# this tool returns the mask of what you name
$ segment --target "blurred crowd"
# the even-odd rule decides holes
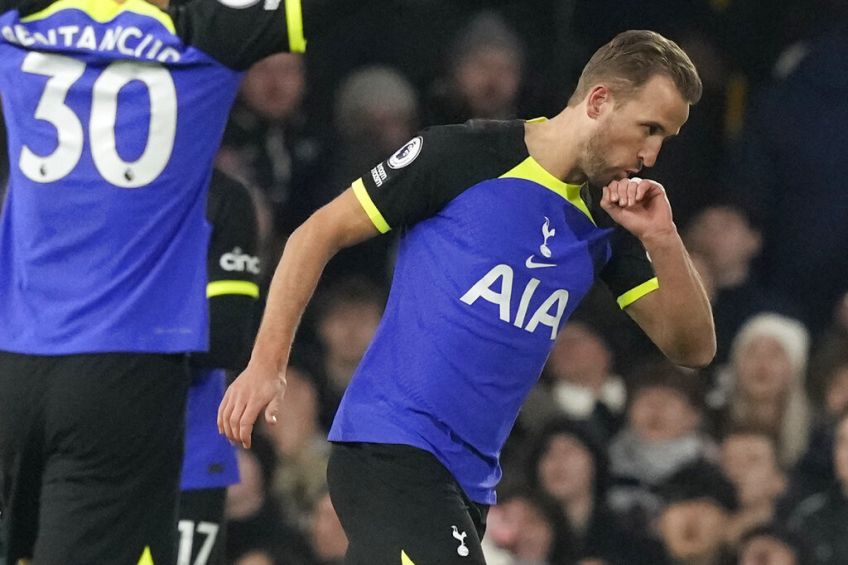
[[[677,41],[691,55],[703,78],[706,93],[678,138],[667,143],[655,168],[644,173],[666,186],[678,226],[708,290],[716,319],[719,352],[711,367],[695,372],[668,365],[601,287],[594,290],[559,336],[541,380],[531,393],[502,455],[504,472],[497,505],[490,510],[485,544],[489,565],[740,564],[744,565],[848,564],[848,187],[841,166],[848,154],[848,9],[839,0],[790,0],[779,4],[750,0],[530,0],[524,1],[384,0],[349,16],[329,38],[311,43],[306,58],[286,54],[269,57],[247,72],[217,160],[218,168],[250,184],[258,212],[267,284],[287,235],[308,216],[424,127],[473,119],[530,118],[559,112],[589,55],[621,29],[651,28]],[[347,544],[326,491],[327,430],[342,395],[379,322],[391,275],[395,236],[385,236],[341,253],[330,265],[294,349],[280,423],[259,428],[252,450],[238,452],[242,482],[228,491],[228,557],[236,565],[341,564]],[[0,187],[5,183],[9,164],[0,164]]]

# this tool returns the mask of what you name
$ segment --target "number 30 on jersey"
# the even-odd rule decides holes
[[[116,61],[105,68],[93,83],[91,97],[91,109],[87,135],[94,165],[105,181],[122,188],[138,188],[150,184],[161,174],[170,160],[176,133],[177,105],[176,90],[170,73],[160,65],[127,61]],[[49,155],[40,155],[24,144],[19,161],[19,168],[27,178],[38,183],[50,183],[62,180],[76,168],[83,154],[86,132],[81,119],[66,103],[67,94],[86,71],[86,64],[81,61],[61,55],[32,52],[25,57],[22,66],[24,72],[49,77],[34,114],[36,119],[48,122],[56,129],[58,142],[56,147]],[[148,136],[143,153],[136,161],[124,161],[117,151],[115,130],[118,109],[117,104],[120,90],[133,81],[140,81],[148,90],[150,106]]]

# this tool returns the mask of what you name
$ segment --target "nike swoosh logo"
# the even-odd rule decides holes
[[[547,263],[539,263],[534,261],[534,256],[532,255],[526,259],[525,266],[529,269],[536,269],[540,268],[553,267],[557,264]]]

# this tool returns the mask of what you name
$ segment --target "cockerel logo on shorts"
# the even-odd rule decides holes
[[[460,546],[457,548],[457,552],[460,556],[465,557],[469,555],[469,550],[464,541],[467,536],[467,534],[464,530],[461,534],[458,530],[457,526],[452,525],[452,536],[460,542]]]

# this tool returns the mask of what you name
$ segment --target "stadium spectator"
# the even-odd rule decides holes
[[[340,86],[337,95],[335,111],[336,126],[341,142],[341,160],[336,186],[348,186],[352,179],[378,162],[386,155],[397,149],[413,135],[418,125],[418,105],[416,91],[400,71],[386,66],[373,66],[360,69],[350,74]]]
[[[817,565],[818,561],[811,560],[809,549],[802,535],[790,532],[783,527],[775,525],[766,525],[747,532],[742,539],[738,553],[738,565]]]
[[[560,524],[553,519],[548,505],[536,495],[520,489],[510,490],[506,489],[498,504],[492,507],[487,518],[487,527],[488,535],[483,544],[483,551],[488,565],[555,565],[569,561],[556,555],[558,548],[558,536],[561,531]]]
[[[788,528],[808,542],[817,565],[841,565],[848,562],[848,537],[844,526],[848,521],[848,412],[844,412],[836,421],[834,442],[832,452],[834,473],[836,478],[835,483],[826,490],[808,497],[799,504],[789,516],[787,523]]]
[[[838,399],[826,399],[825,392],[830,385],[829,380],[834,365],[841,363],[848,349],[848,292],[847,290],[836,304],[830,321],[823,334],[815,341],[810,361],[809,379],[812,399],[817,405],[829,407],[831,401],[841,404]],[[839,409],[834,412],[839,413]]]
[[[280,565],[274,558],[270,551],[263,549],[253,549],[238,557],[233,563],[235,565]]]
[[[274,225],[278,236],[289,233],[316,209],[333,197],[326,192],[330,180],[328,163],[330,159],[325,132],[316,131],[303,109],[303,98],[307,89],[303,58],[283,52],[267,58],[254,65],[244,76],[237,102],[231,113],[216,162],[221,169],[259,189],[267,196],[274,210]]]
[[[719,468],[705,461],[697,461],[679,470],[663,484],[660,490],[664,504],[657,521],[657,530],[667,556],[667,565],[729,565],[734,561],[725,544],[728,518],[736,508],[737,501],[733,486],[722,474]]]
[[[792,73],[753,102],[747,114],[744,128],[731,161],[726,184],[762,231],[764,239],[763,253],[758,265],[764,285],[796,298],[803,309],[803,319],[815,336],[823,329],[835,304],[845,294],[845,282],[848,278],[848,255],[845,251],[848,229],[844,212],[848,207],[848,191],[833,189],[833,179],[843,177],[843,164],[839,156],[848,153],[848,139],[843,133],[848,125],[848,109],[843,102],[848,92],[848,34],[845,30],[845,11],[842,7],[842,18],[834,18],[821,36],[810,42],[808,51]]]
[[[300,368],[291,365],[287,371],[288,389],[279,418],[278,425],[272,426],[264,425],[259,428],[270,440],[276,451],[278,462],[273,474],[272,493],[281,503],[290,519],[300,527],[304,527],[312,510],[326,489],[326,470],[330,444],[326,440],[326,432],[320,425],[318,396],[313,377]]]
[[[711,391],[708,396],[711,407],[716,409],[715,426],[719,433],[736,426],[759,428],[770,433],[777,443],[779,464],[787,469],[795,464],[806,448],[811,425],[810,409],[805,390],[805,379],[809,342],[807,331],[798,320],[772,313],[763,313],[753,317],[744,324],[732,342],[730,367],[718,376],[717,388]]]
[[[470,119],[512,119],[519,115],[519,100],[524,76],[524,47],[515,33],[501,16],[493,12],[481,12],[473,18],[467,27],[459,33],[456,43],[451,50],[450,66],[447,76],[435,83],[428,103],[426,124],[441,124],[460,123]]]
[[[238,449],[238,460],[240,483],[228,487],[225,509],[227,525],[226,551],[228,562],[236,561],[245,555],[255,552],[266,553],[276,561],[294,565],[311,565],[308,544],[300,532],[286,521],[270,491],[272,476],[276,463],[276,459],[271,443],[257,435],[250,450]]]
[[[310,367],[317,380],[320,404],[320,421],[323,429],[329,429],[339,403],[378,326],[385,303],[385,297],[381,289],[368,280],[357,276],[350,276],[327,286],[316,303],[315,321],[314,325],[321,352],[313,358],[316,367]]]
[[[726,538],[730,547],[736,547],[743,535],[751,529],[775,522],[778,498],[785,492],[787,485],[787,477],[778,464],[775,441],[770,434],[753,429],[740,429],[727,433],[720,444],[721,454],[720,465],[724,474],[735,487],[739,506],[729,517]]]
[[[312,510],[309,532],[309,540],[316,565],[343,565],[348,544],[346,536],[334,509],[328,493],[324,491],[323,495],[318,498]]]
[[[632,384],[624,428],[613,439],[608,448],[611,482],[608,494],[608,502],[628,531],[634,533],[645,532],[661,508],[662,503],[656,489],[677,471],[694,461],[713,456],[715,449],[713,441],[701,432],[702,412],[699,389],[694,381],[696,377],[672,365],[663,363],[641,368],[632,378]]]
[[[717,341],[717,352],[714,363],[720,364],[726,361],[732,340],[743,323],[754,314],[766,311],[772,311],[790,315],[797,315],[797,310],[788,299],[762,286],[757,280],[753,270],[752,262],[760,253],[762,242],[761,235],[750,223],[742,210],[734,206],[710,206],[700,212],[687,224],[684,239],[690,252],[704,259],[715,288],[715,295],[711,300],[716,327]]]
[[[637,549],[632,538],[618,524],[617,518],[607,506],[608,465],[604,446],[585,423],[559,419],[549,423],[536,438],[528,460],[528,481],[531,488],[552,500],[557,517],[555,563],[570,563],[585,559],[596,558],[612,564],[632,563],[636,558]]]
[[[333,197],[365,171],[373,167],[388,154],[395,151],[414,135],[419,123],[417,93],[403,74],[394,68],[383,66],[370,66],[355,71],[345,78],[337,93],[335,108],[335,123],[338,137],[333,161],[335,169],[332,182]],[[389,280],[391,272],[389,260],[393,238],[379,238],[368,241],[357,247],[341,250],[327,267],[325,276],[331,278],[355,274],[368,277],[381,286]]]
[[[848,407],[848,348],[831,357],[828,367],[821,363],[817,370],[816,379],[823,391],[816,412],[819,416],[812,429],[807,450],[792,471],[789,493],[781,504],[781,514],[785,516],[785,512],[803,499],[830,487],[835,479],[833,461],[834,423]]]
[[[621,425],[626,398],[626,390],[623,380],[613,372],[613,352],[601,335],[588,324],[577,320],[568,324],[559,335],[547,363],[540,382],[531,392],[526,400],[520,416],[520,423],[529,429],[538,430],[548,421],[559,416],[587,422],[598,438],[607,441],[617,432]]]

